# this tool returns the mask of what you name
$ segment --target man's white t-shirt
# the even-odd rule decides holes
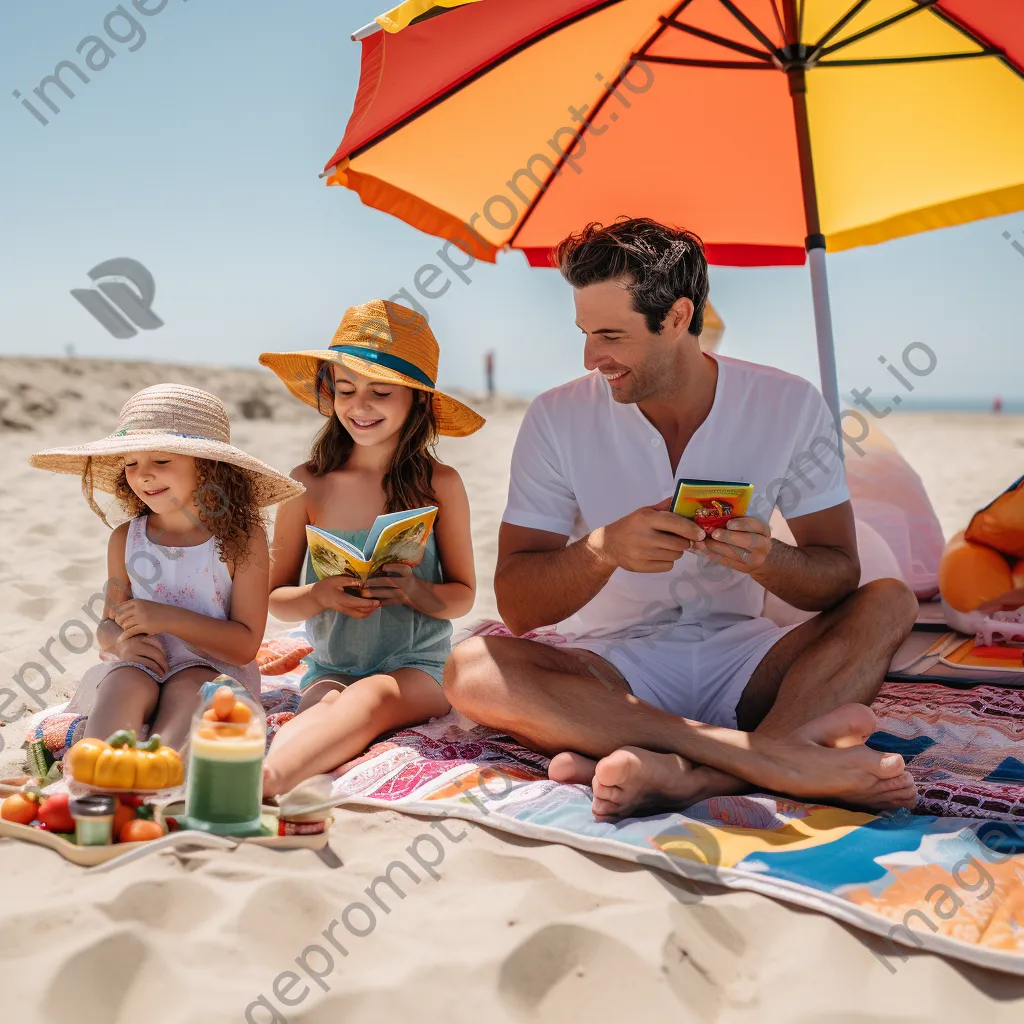
[[[767,366],[716,356],[719,372],[713,407],[687,445],[673,474],[664,439],[635,404],[616,403],[602,374],[594,372],[539,395],[527,411],[514,448],[505,523],[578,538],[641,507],[654,505],[672,496],[678,478],[694,478],[748,482],[755,486],[748,513],[767,522],[776,505],[787,520],[820,511],[850,500],[832,416],[818,391],[804,379]],[[635,573],[618,568],[597,596],[556,628],[570,638],[640,635],[672,623],[699,623],[702,636],[763,613],[764,589],[747,575],[708,562],[692,553],[685,553],[667,573]]]

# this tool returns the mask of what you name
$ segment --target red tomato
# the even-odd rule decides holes
[[[121,841],[120,838],[123,827],[129,822],[136,818],[136,813],[134,808],[118,797],[118,805],[116,808],[112,825],[112,834],[114,842]]]
[[[37,816],[40,822],[44,824],[49,831],[63,833],[75,832],[75,822],[69,810],[69,796],[65,793],[59,793],[44,798],[38,809]]]

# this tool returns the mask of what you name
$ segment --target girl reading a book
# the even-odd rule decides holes
[[[110,526],[93,490],[112,493],[123,522],[114,529],[108,542],[104,616],[96,631],[103,663],[86,672],[68,710],[89,716],[83,734],[104,739],[121,729],[159,733],[164,744],[177,747],[185,741],[202,684],[223,672],[234,677],[259,700],[260,676],[254,660],[263,638],[267,615],[268,542],[261,509],[302,493],[302,486],[230,444],[230,423],[222,402],[206,391],[175,384],[160,384],[136,393],[123,406],[116,432],[100,440],[72,447],[50,449],[31,456],[32,466],[80,476],[88,505]]]
[[[484,420],[465,405],[435,389],[439,347],[423,316],[389,301],[377,300],[347,310],[328,350],[262,354],[260,360],[280,377],[293,395],[329,418],[313,442],[309,459],[291,473],[305,488],[305,494],[283,505],[276,520],[272,545],[270,611],[284,621],[304,620],[314,650],[307,662],[298,714],[276,735],[264,766],[264,795],[282,794],[310,775],[331,771],[364,750],[379,734],[448,713],[441,685],[442,670],[450,650],[451,619],[469,613],[476,593],[468,498],[458,472],[439,462],[432,451],[438,435],[465,436],[479,429]],[[437,506],[433,529],[426,537],[402,545],[402,560],[385,564],[364,583],[345,575],[318,577],[309,554],[306,527],[312,526],[362,549],[377,516]]]

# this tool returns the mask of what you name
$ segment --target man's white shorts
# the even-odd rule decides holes
[[[753,672],[777,641],[795,626],[777,626],[772,620],[764,617],[744,620],[712,632],[697,624],[682,624],[661,629],[647,636],[625,638],[610,637],[571,639],[567,646],[587,649],[609,662],[623,675],[635,696],[665,711],[702,723],[737,728],[736,707]]]

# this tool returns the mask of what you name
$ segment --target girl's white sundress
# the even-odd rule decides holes
[[[185,547],[159,545],[147,537],[147,515],[140,515],[130,522],[126,543],[125,564],[132,587],[132,597],[184,608],[224,621],[229,615],[232,581],[226,565],[219,557],[215,538],[211,537],[203,544]],[[183,668],[201,665],[209,666],[232,677],[244,686],[258,702],[260,694],[260,674],[255,660],[244,666],[235,666],[215,658],[168,633],[159,633],[159,637],[167,654],[169,670],[163,677],[150,668],[137,662],[120,660],[113,653],[100,653],[103,664],[88,669],[66,711],[87,715],[94,704],[97,688],[104,677],[115,668],[133,664],[161,684]]]

